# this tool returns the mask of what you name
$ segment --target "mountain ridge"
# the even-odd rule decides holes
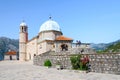
[[[97,51],[102,50],[104,50],[111,45],[114,45],[120,42],[120,39],[112,42],[106,43],[102,43],[94,44],[96,43],[91,43],[91,47]]]

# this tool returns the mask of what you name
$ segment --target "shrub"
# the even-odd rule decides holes
[[[73,70],[74,69],[79,69],[80,67],[80,61],[81,55],[77,55],[79,56],[74,56],[70,57],[71,62]]]
[[[83,57],[82,59],[81,55],[76,55],[78,56],[74,56],[70,57],[71,62],[72,66],[73,69],[80,70],[87,70],[88,68],[87,67],[87,63],[89,63],[89,61],[88,57]]]
[[[52,65],[51,61],[49,59],[45,60],[44,65],[44,66],[51,67]]]

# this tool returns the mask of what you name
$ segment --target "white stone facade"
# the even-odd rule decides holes
[[[20,25],[20,31],[19,46],[19,54],[20,54],[19,58],[21,61],[28,60],[32,60],[34,55],[39,55],[49,51],[53,51],[58,52],[62,50],[61,47],[62,44],[66,44],[67,45],[67,49],[65,50],[67,50],[71,49],[72,45],[71,44],[73,40],[71,39],[67,39],[69,38],[64,37],[64,39],[60,38],[60,40],[57,40],[55,39],[61,36],[63,36],[61,31],[59,30],[61,30],[57,22],[56,22],[52,20],[49,20],[42,24],[41,28],[40,26],[40,31],[37,36],[28,41],[28,38],[27,27],[26,23],[23,23],[23,21]]]

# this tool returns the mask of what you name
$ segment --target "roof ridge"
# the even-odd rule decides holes
[[[67,40],[72,41],[73,39],[65,36],[63,35],[60,36],[55,39],[58,40]]]

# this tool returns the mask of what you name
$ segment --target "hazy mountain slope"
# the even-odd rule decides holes
[[[116,43],[110,45],[103,51],[106,52],[120,52],[120,42],[116,42]]]
[[[19,40],[7,38],[5,37],[0,37],[0,59],[3,59],[4,58],[4,54],[10,50],[13,50],[18,51],[19,47]]]
[[[104,50],[110,46],[111,45],[115,45],[120,42],[120,40],[118,40],[113,42],[107,43],[101,43],[97,44],[91,43],[91,47],[95,49],[96,50]]]
[[[92,43],[91,46],[93,49],[98,50],[104,50],[108,45],[109,44],[102,43],[96,44]]]

